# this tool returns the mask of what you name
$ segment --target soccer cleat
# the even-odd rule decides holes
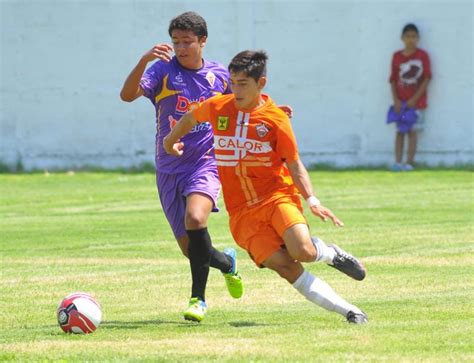
[[[230,258],[232,264],[231,269],[228,273],[223,273],[228,291],[233,298],[240,298],[243,294],[243,282],[241,277],[237,271],[237,261],[236,252],[234,248],[227,248],[222,252]]]
[[[358,324],[364,324],[368,323],[368,319],[367,315],[363,312],[358,313],[351,311],[349,311],[346,316],[346,318],[349,323]]]
[[[198,298],[191,298],[189,302],[189,304],[188,308],[184,311],[183,315],[185,320],[200,322],[203,320],[207,311],[207,307],[206,303]]]
[[[405,164],[402,166],[402,170],[405,171],[413,171],[414,169],[414,167],[410,164]]]
[[[337,245],[333,244],[328,246],[334,248],[336,255],[332,262],[329,266],[333,267],[353,278],[360,281],[364,279],[366,275],[366,270],[362,263],[357,260],[357,259],[340,248]]]

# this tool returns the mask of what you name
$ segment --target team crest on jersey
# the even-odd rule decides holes
[[[265,124],[261,123],[260,124],[256,126],[256,131],[258,136],[261,138],[265,137],[269,131],[268,127]]]
[[[209,83],[211,87],[214,87],[216,77],[210,70],[206,75],[205,77]]]
[[[224,131],[228,129],[229,125],[229,117],[225,116],[218,116],[217,123],[217,129],[220,131]]]

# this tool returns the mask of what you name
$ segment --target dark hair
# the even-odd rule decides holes
[[[411,23],[404,25],[402,32],[402,36],[406,34],[407,32],[412,31],[416,32],[417,35],[419,35],[419,31],[416,25],[412,23]]]
[[[267,54],[263,51],[253,51],[247,50],[241,52],[234,56],[230,63],[228,67],[229,72],[236,73],[240,72],[244,72],[247,76],[253,78],[256,82],[261,77],[266,75],[266,63],[268,59]]]
[[[199,39],[203,36],[208,36],[206,20],[198,14],[194,12],[186,12],[177,16],[170,21],[169,29],[168,30],[170,37],[172,36],[172,31],[177,29],[180,30],[189,30],[193,32]]]

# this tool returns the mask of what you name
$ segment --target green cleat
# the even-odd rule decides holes
[[[200,322],[203,320],[207,311],[207,306],[205,302],[200,300],[199,298],[191,298],[189,302],[189,304],[188,308],[184,311],[183,315],[185,320]]]
[[[234,248],[227,248],[222,252],[225,254],[231,259],[232,264],[231,271],[227,273],[223,273],[228,291],[233,298],[240,298],[243,294],[243,284],[242,279],[237,270],[237,263],[236,252]]]

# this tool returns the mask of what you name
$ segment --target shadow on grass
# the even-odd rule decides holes
[[[258,322],[248,321],[235,321],[233,322],[229,322],[228,324],[233,327],[238,328],[250,327],[267,326],[275,326],[280,324],[256,323]]]
[[[145,327],[150,326],[167,325],[188,326],[194,326],[194,324],[189,324],[189,322],[182,321],[182,322],[175,321],[169,320],[153,319],[155,320],[137,321],[106,321],[101,324],[101,328],[109,328],[113,329],[117,328],[122,329],[136,329]]]
[[[107,321],[102,323],[100,327],[107,329],[107,328],[114,329],[137,329],[149,326],[169,325],[173,325],[186,328],[199,326],[202,325],[196,322],[184,321],[177,321],[169,320],[153,319],[155,320],[137,321]],[[255,327],[264,326],[274,326],[279,324],[258,323],[253,321],[234,321],[226,323],[235,328]],[[204,324],[208,326],[210,324]]]
[[[137,321],[105,321],[100,324],[98,328],[99,330],[114,329],[139,329],[149,327],[164,325],[173,325],[186,328],[197,326],[200,324],[191,322],[154,319],[155,320]],[[64,333],[61,329],[57,324],[47,324],[36,328],[41,329],[54,329],[54,332],[51,332],[50,335],[64,335]]]

